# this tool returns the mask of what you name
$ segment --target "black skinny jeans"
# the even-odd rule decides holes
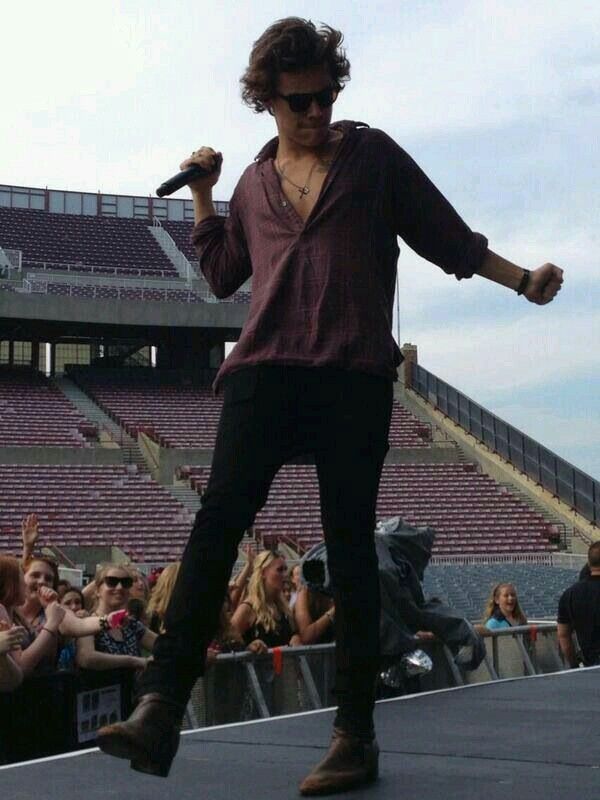
[[[380,608],[378,567],[374,544],[375,508],[382,466],[388,447],[393,390],[392,380],[367,374],[323,367],[317,368],[260,365],[239,370],[225,378],[223,404],[209,481],[183,556],[181,568],[165,618],[166,633],[157,638],[152,660],[141,678],[138,693],[159,692],[185,704],[196,678],[203,673],[206,648],[214,635],[241,537],[265,503],[274,477],[283,463],[301,454],[314,453],[320,493],[321,515],[335,600],[337,726],[365,737],[371,736],[375,681],[379,662],[379,618]]]

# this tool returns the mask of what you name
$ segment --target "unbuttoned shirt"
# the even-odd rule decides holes
[[[250,310],[238,342],[222,365],[214,385],[217,392],[224,376],[247,366],[261,364],[334,367],[385,376],[395,380],[401,356],[391,331],[400,236],[419,255],[460,279],[471,277],[480,267],[487,250],[487,238],[472,231],[410,156],[388,134],[359,122],[343,121],[330,126],[344,134],[309,218],[304,222],[283,193],[274,163],[279,139],[269,141],[239,179],[230,201],[229,217],[209,216],[194,227],[192,237],[204,276],[218,299],[228,297],[252,276]]]

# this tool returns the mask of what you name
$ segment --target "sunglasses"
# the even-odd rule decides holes
[[[130,577],[126,577],[106,576],[103,581],[109,588],[116,588],[120,584],[123,589],[130,589],[133,584],[133,579]]]
[[[322,109],[331,107],[335,101],[338,95],[338,90],[333,87],[328,87],[317,92],[311,93],[294,93],[286,95],[278,93],[277,96],[287,101],[291,111],[296,113],[305,112],[309,109],[314,99]]]

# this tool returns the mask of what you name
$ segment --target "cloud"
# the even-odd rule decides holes
[[[414,4],[400,5],[393,24],[382,25],[352,49],[355,76],[353,90],[353,106],[373,109],[387,123],[396,121],[405,136],[503,126],[515,120],[553,116],[569,99],[593,92],[600,76],[600,60],[591,55],[597,49],[596,32],[600,26],[600,6],[586,2],[554,3],[476,0],[461,4],[427,4],[420,14],[414,14]]]
[[[494,404],[490,410],[499,417],[523,432],[567,461],[596,479],[600,479],[600,420],[592,413],[583,414],[575,412],[567,414],[561,414],[539,405],[505,404]]]
[[[528,306],[522,317],[502,322],[492,319],[467,323],[446,321],[444,325],[423,330],[414,339],[419,347],[419,359],[425,368],[480,402],[482,397],[529,388],[540,388],[559,379],[564,383],[600,371],[600,350],[588,345],[600,339],[600,310],[595,309],[577,316],[551,310],[552,306]]]

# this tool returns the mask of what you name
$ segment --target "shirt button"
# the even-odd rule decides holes
[[[286,200],[282,201],[282,207],[286,208],[288,204]]]

